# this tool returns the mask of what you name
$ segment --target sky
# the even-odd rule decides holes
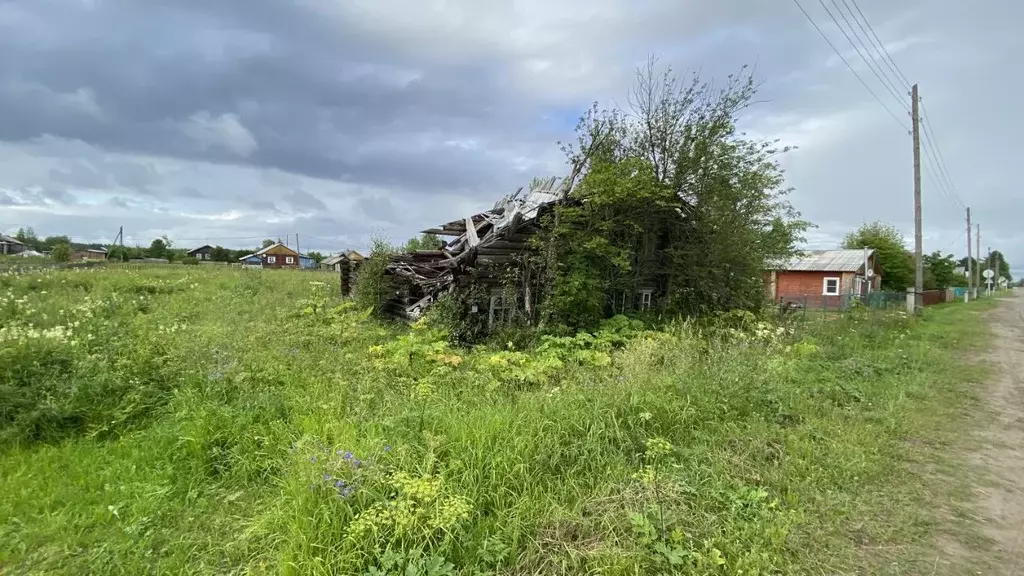
[[[845,233],[866,221],[889,221],[913,241],[913,162],[905,86],[891,94],[871,72],[880,59],[863,47],[863,59],[827,15],[853,14],[852,0],[799,0],[802,6],[896,118],[885,110],[793,3],[734,0],[251,0],[0,0],[0,232],[31,226],[41,236],[66,233],[79,241],[111,241],[122,226],[127,244],[146,244],[163,233],[185,248],[209,243],[244,249],[269,236],[324,253],[366,248],[374,234],[401,241],[422,229],[479,211],[538,176],[563,175],[567,166],[556,142],[569,138],[577,117],[591,102],[623,107],[637,67],[653,55],[664,65],[714,81],[751,64],[762,85],[756,104],[745,111],[740,124],[747,133],[799,147],[782,158],[794,206],[817,227],[808,234],[807,248],[835,248]],[[1001,249],[1019,277],[1024,275],[1024,196],[1017,188],[1018,141],[1024,125],[1015,97],[1024,83],[1017,71],[1024,44],[1017,22],[1024,21],[1024,3],[1008,0],[967,3],[950,0],[859,0],[858,7],[907,79],[919,83],[929,136],[923,158],[924,248],[965,255],[964,203],[982,227],[982,250]],[[943,168],[957,196],[942,186]]]

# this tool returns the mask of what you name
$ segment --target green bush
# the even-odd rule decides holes
[[[199,260],[195,257],[185,257],[181,259],[181,263],[185,265],[197,265],[199,264]]]

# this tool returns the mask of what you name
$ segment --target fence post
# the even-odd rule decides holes
[[[906,303],[907,309],[908,314],[913,315],[915,312],[915,304],[916,294],[913,287],[907,287]]]

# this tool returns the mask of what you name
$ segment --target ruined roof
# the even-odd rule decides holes
[[[779,270],[796,271],[843,272],[857,272],[864,266],[865,254],[864,249],[845,249],[843,250],[818,250],[808,251],[775,268]],[[867,256],[873,255],[874,250],[868,249]]]
[[[436,297],[452,287],[456,276],[484,266],[509,263],[528,248],[527,238],[537,231],[537,220],[541,209],[565,198],[570,181],[552,178],[534,187],[524,196],[521,189],[497,201],[492,209],[422,231],[426,233],[454,236],[443,248],[436,250],[420,250],[391,257],[385,271],[406,288],[415,286],[420,295],[411,301],[394,300],[394,313],[412,319],[417,318]]]

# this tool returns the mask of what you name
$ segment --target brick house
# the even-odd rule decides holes
[[[281,243],[276,243],[256,252],[254,255],[259,257],[263,267],[268,268],[299,268],[300,264],[300,257],[297,251],[293,250]]]
[[[856,249],[852,250],[825,250],[809,251],[765,273],[765,293],[767,298],[775,304],[796,304],[811,308],[844,308],[854,297],[862,297],[868,293],[880,290],[881,276],[873,250]],[[865,270],[871,271],[866,278]]]

